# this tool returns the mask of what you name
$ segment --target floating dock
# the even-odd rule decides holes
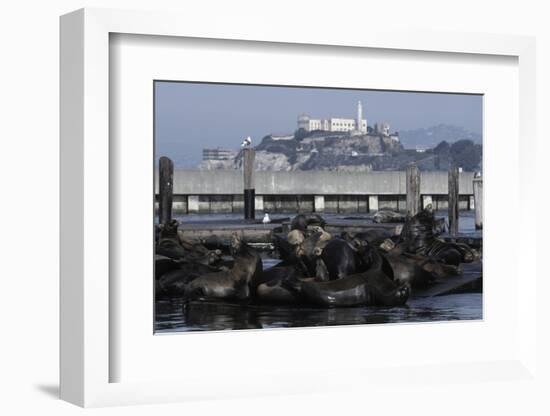
[[[412,297],[427,297],[438,296],[468,292],[482,292],[482,261],[477,261],[472,263],[464,263],[460,265],[463,274],[455,277],[449,277],[436,282],[428,288],[422,289],[416,289],[411,293]]]
[[[232,233],[237,232],[242,233],[244,240],[260,250],[273,250],[273,235],[278,234],[284,236],[290,229],[290,217],[275,217],[270,224],[262,224],[260,220],[233,220],[229,219],[212,221],[183,222],[179,227],[187,238],[199,241],[210,247],[222,248],[229,246]],[[461,263],[462,275],[438,281],[426,289],[417,289],[412,293],[412,297],[427,297],[466,292],[481,292],[482,286],[482,261],[478,261],[471,263]],[[401,232],[403,223],[375,223],[367,218],[350,218],[348,219],[336,219],[327,221],[324,229],[335,236],[345,232],[352,234],[365,233],[375,234],[379,238],[387,238],[398,236]],[[463,233],[453,237],[446,233],[439,237],[448,242],[464,243],[475,249],[482,250],[482,235],[480,231],[469,233]]]
[[[237,220],[227,220],[196,222],[184,222],[178,227],[187,238],[200,241],[207,245],[224,246],[229,246],[231,235],[236,232],[242,233],[244,240],[253,244],[272,244],[274,234],[287,234],[290,230],[290,218],[275,218],[270,224],[263,224],[258,220],[253,221]],[[335,236],[339,235],[344,231],[352,234],[369,232],[374,233],[381,238],[389,238],[400,234],[403,224],[392,223],[384,224],[375,223],[368,219],[340,219],[327,222],[324,229]]]

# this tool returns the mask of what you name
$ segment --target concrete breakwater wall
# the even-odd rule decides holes
[[[279,212],[369,213],[382,209],[406,210],[406,175],[404,171],[358,173],[325,171],[303,171],[281,172],[259,171],[255,173],[256,206],[256,211]],[[173,187],[174,199],[173,209],[175,213],[242,213],[244,208],[243,193],[243,175],[241,171],[199,171],[175,170]],[[423,205],[432,203],[436,209],[447,209],[448,175],[446,171],[436,172],[422,172],[420,188]],[[473,172],[461,172],[459,178],[460,209],[473,209]],[[155,189],[158,196],[158,182]]]

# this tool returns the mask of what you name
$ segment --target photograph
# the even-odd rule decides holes
[[[154,263],[154,334],[185,332],[483,320],[483,95],[455,92],[405,91],[289,85],[267,85],[155,80],[153,105],[155,186],[152,192]]]

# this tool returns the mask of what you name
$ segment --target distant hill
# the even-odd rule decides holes
[[[282,137],[267,135],[256,147],[256,170],[290,171],[299,170],[327,170],[363,172],[373,171],[405,170],[409,164],[414,163],[423,171],[448,170],[450,166],[455,165],[467,171],[481,170],[482,156],[481,137],[458,127],[440,125],[425,129],[420,129],[397,135],[385,135],[372,132],[361,135],[353,135],[343,132],[328,132],[324,131],[306,132],[297,131],[295,134]],[[240,169],[242,164],[242,151],[232,160],[207,160],[202,162],[199,168],[203,170]],[[405,146],[402,142],[406,136],[409,140]]]
[[[453,125],[442,124],[426,128],[421,128],[413,130],[400,131],[399,136],[401,143],[404,147],[409,149],[424,148],[433,148],[443,141],[451,143],[461,140],[470,140],[477,144],[481,144],[482,140],[481,135]]]

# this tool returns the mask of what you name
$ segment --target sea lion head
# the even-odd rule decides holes
[[[385,251],[388,252],[389,252],[395,248],[395,244],[390,238],[386,239],[380,244],[380,248]]]
[[[321,226],[314,226],[310,227],[313,234],[320,233],[318,240],[320,242],[325,242],[329,241],[332,237],[332,235],[324,230]]]
[[[302,214],[299,214],[291,220],[291,230],[299,230],[303,232],[307,231],[307,225],[308,225],[307,221],[306,216]]]
[[[217,263],[221,258],[221,251],[219,250],[208,251],[207,257],[208,261],[207,264],[210,265]]]
[[[288,243],[293,246],[299,245],[303,243],[304,241],[304,236],[303,232],[297,229],[293,229],[295,230],[290,231],[287,236]]]
[[[158,225],[158,228],[161,238],[172,237],[177,237],[178,231],[179,222],[177,220],[173,219],[170,222]]]
[[[234,255],[240,251],[243,245],[243,236],[236,232],[235,232],[231,234],[230,243],[230,251],[232,255]]]

